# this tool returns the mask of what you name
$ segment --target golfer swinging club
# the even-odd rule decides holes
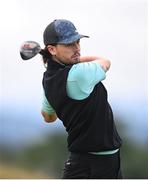
[[[62,122],[68,134],[68,139],[67,137],[69,156],[67,161],[66,161],[62,177],[64,179],[115,179],[122,178],[120,167],[120,154],[121,140],[117,132],[114,121],[112,110],[107,99],[107,91],[102,83],[106,76],[106,72],[110,69],[110,62],[106,59],[95,56],[91,56],[81,57],[80,52],[80,38],[89,37],[78,33],[73,23],[67,20],[61,19],[57,19],[50,23],[46,28],[43,34],[43,37],[45,48],[41,49],[39,45],[34,42],[28,42],[28,45],[22,47],[21,52],[21,57],[25,60],[32,58],[35,54],[40,53],[47,68],[43,75],[43,81],[44,97],[42,111],[42,115],[47,123],[54,122],[58,117]]]

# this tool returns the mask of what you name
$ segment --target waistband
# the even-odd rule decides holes
[[[101,155],[109,155],[117,153],[119,150],[120,149],[116,149],[116,150],[105,151],[97,152],[89,152],[90,154]]]
[[[105,156],[109,155],[113,155],[119,152],[120,150],[121,149],[116,149],[114,150],[107,151],[95,152],[70,152],[70,154],[76,156],[74,155],[78,156],[76,155],[82,155],[84,156],[87,155],[85,156],[90,155],[96,155],[100,156],[98,155],[102,156],[106,155]]]

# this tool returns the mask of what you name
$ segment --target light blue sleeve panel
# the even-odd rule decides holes
[[[95,85],[99,82],[105,79],[106,75],[105,72],[99,64],[95,62],[86,62],[82,63],[76,64],[70,69],[67,80],[67,85],[66,87],[68,96],[73,99],[79,100],[87,98],[91,92],[92,92]],[[51,114],[55,113],[55,111],[50,104],[47,99],[44,93],[43,92],[42,109],[42,110],[50,115]]]
[[[69,97],[73,99],[80,100],[87,98],[93,90],[94,86],[98,83],[106,78],[106,76],[105,72],[99,63],[95,62],[83,62],[85,63],[80,63],[73,65],[69,72],[67,82],[67,93]]]
[[[49,114],[49,115],[55,113],[55,111],[49,103],[45,95],[45,93],[43,93],[42,106],[42,111],[43,111]]]

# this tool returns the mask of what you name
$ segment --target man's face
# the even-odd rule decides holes
[[[80,60],[80,44],[79,40],[75,42],[70,44],[64,45],[66,44],[59,44],[53,47],[53,57],[54,57],[61,62],[65,64],[75,64],[79,62]]]

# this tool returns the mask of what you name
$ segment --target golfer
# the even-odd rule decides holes
[[[122,178],[120,167],[120,154],[121,140],[117,132],[111,107],[108,102],[107,95],[107,91],[102,82],[106,77],[106,73],[110,67],[110,61],[106,59],[95,56],[86,56],[82,57],[80,53],[80,40],[85,37],[88,38],[88,36],[79,34],[76,29],[73,23],[64,19],[57,19],[50,23],[46,28],[43,34],[43,38],[45,47],[41,52],[44,62],[47,68],[43,75],[43,81],[44,97],[43,101],[42,114],[46,122],[54,122],[58,118],[61,120],[68,134],[68,139],[67,137],[69,156],[65,164],[62,179],[113,179]]]

